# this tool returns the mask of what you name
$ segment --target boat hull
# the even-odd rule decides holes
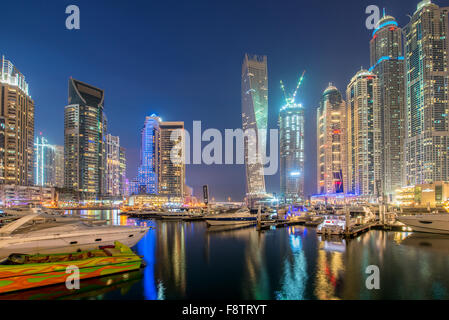
[[[399,217],[398,220],[406,225],[416,232],[428,233],[441,234],[449,234],[449,215],[446,216],[436,217],[429,216],[411,217]]]
[[[70,281],[69,277],[73,274],[72,270],[76,267],[79,271],[79,280],[100,277],[140,269],[142,260],[128,248],[125,248],[124,253],[112,256],[94,257],[76,261],[70,261],[51,263],[38,263],[19,265],[0,265],[0,293],[4,293],[34,288],[64,283],[69,280]]]
[[[132,228],[118,232],[95,232],[97,233],[82,232],[78,234],[52,234],[44,236],[26,237],[14,237],[4,238],[0,240],[0,259],[4,259],[13,253],[30,254],[36,254],[69,253],[77,251],[93,250],[101,246],[108,246],[113,245],[117,241],[129,247],[133,247],[141,240],[148,230],[147,228]]]

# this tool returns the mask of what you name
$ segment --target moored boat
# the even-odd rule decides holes
[[[148,227],[122,226],[108,225],[97,225],[76,221],[62,222],[59,220],[42,220],[41,215],[27,215],[0,228],[0,260],[14,253],[31,254],[68,253],[80,250],[90,250],[103,246],[114,245],[116,240],[130,247],[134,246],[145,235],[149,229]]]
[[[139,269],[143,260],[138,256],[128,247],[116,241],[115,246],[101,247],[96,250],[78,252],[74,252],[69,254],[32,255],[20,254],[12,254],[0,264],[0,293],[4,293],[52,285],[66,282],[68,278],[72,273],[67,270],[73,270],[75,266],[79,271],[79,280],[98,277],[130,271]]]
[[[418,232],[430,233],[441,234],[449,234],[449,214],[424,214],[426,215],[405,216],[401,216],[397,218],[400,222],[411,228],[413,231]]]
[[[206,223],[210,226],[217,226],[238,225],[244,226],[247,225],[253,225],[257,223],[257,215],[252,214],[248,209],[244,208],[236,211],[237,212],[221,214],[208,215],[204,217]]]

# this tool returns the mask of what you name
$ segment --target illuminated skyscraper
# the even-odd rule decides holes
[[[105,195],[112,196],[116,197],[121,195],[120,186],[121,177],[120,158],[120,140],[118,136],[112,136],[111,134],[107,134],[105,139],[106,159],[106,171],[105,169],[106,177],[106,186]]]
[[[304,200],[304,108],[299,104],[285,105],[281,110],[279,118],[280,136],[280,164],[281,198],[287,203],[292,203]]]
[[[420,2],[410,22],[405,28],[406,107],[405,144],[405,158],[406,176],[404,184],[409,185],[428,184],[439,181],[449,181],[449,93],[448,89],[449,79],[449,30],[448,21],[449,7],[441,8],[427,0]]]
[[[281,80],[281,87],[284,93],[286,103],[281,109],[279,117],[280,141],[280,175],[281,197],[283,202],[288,203],[292,203],[299,202],[304,200],[304,163],[305,159],[304,148],[304,134],[305,130],[304,123],[304,107],[300,104],[296,103],[296,96],[300,86],[304,78],[304,73],[298,83],[296,90],[291,97],[287,97],[284,85]]]
[[[64,186],[64,146],[56,145],[55,146],[55,186],[59,188],[63,188]]]
[[[374,198],[380,195],[381,191],[381,139],[380,104],[380,93],[377,76],[369,71],[361,70],[352,78],[347,88],[347,157],[348,167],[347,182],[343,183],[348,186],[347,192],[362,196],[369,196]]]
[[[371,57],[371,71],[378,76],[379,81],[380,99],[382,146],[383,155],[382,160],[382,177],[383,193],[388,196],[390,201],[396,190],[402,187],[404,168],[403,164],[404,154],[404,120],[405,116],[404,59],[402,48],[402,31],[393,17],[389,16],[384,16],[378,23],[374,31],[372,39],[370,43]]]
[[[34,102],[30,96],[28,84],[25,80],[25,76],[9,61],[2,56],[0,63],[0,184],[25,185],[25,186],[34,184],[33,178],[34,158],[33,160],[34,140]]]
[[[184,143],[184,122],[162,122],[162,119],[155,115],[150,117],[146,117],[141,136],[141,164],[138,169],[138,177],[132,182],[131,189],[131,193],[136,194],[156,194],[179,198],[184,197],[185,173],[185,165],[184,161],[178,163],[172,159],[172,152],[178,143]],[[172,135],[175,131],[179,131],[180,135],[179,141],[172,141]],[[179,149],[179,155],[182,156],[182,149]]]
[[[64,144],[65,160],[65,187],[74,191],[83,199],[97,199],[101,196],[105,189],[104,183],[105,179],[105,156],[104,137],[106,130],[106,118],[103,111],[104,105],[104,94],[103,90],[77,80],[69,78],[69,89],[68,104],[65,108],[65,140]]]
[[[160,127],[161,119],[155,115],[150,116],[152,117],[146,117],[144,126],[141,132],[141,163],[138,169],[137,179],[133,182],[132,193],[154,194],[158,194],[158,185],[160,165]]]
[[[37,186],[50,187],[54,187],[56,183],[56,168],[55,164],[56,156],[56,150],[55,146],[49,144],[46,138],[39,135],[36,139],[34,146],[35,164],[35,170],[34,174],[35,182],[34,184]]]
[[[182,147],[185,142],[184,122],[160,122],[160,157],[159,188],[159,194],[173,197],[184,198],[185,178],[185,163],[183,157]],[[179,132],[177,141],[173,141],[172,136],[175,132]],[[179,146],[176,158],[173,156],[175,152],[174,151],[176,146]]]
[[[126,151],[124,147],[120,147],[119,152],[120,172],[120,184],[119,188],[120,192],[120,195],[124,196],[128,196],[127,192],[126,171],[127,164],[126,159]]]
[[[266,135],[268,116],[268,89],[267,60],[267,56],[250,56],[246,53],[242,68],[242,126],[244,131],[252,130],[255,136],[254,139],[245,138],[245,154],[246,176],[247,195],[248,199],[264,197],[266,194],[262,156],[266,151]],[[257,159],[255,154],[250,154],[251,150],[257,150]]]
[[[330,84],[323,94],[320,101],[320,105],[317,111],[317,145],[318,175],[317,179],[318,183],[318,193],[323,195],[326,194],[332,194],[343,193],[347,189],[344,183],[347,174],[346,147],[346,111],[345,102],[337,88]]]

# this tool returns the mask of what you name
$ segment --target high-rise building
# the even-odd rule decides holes
[[[285,99],[285,105],[281,108],[279,116],[280,142],[280,175],[281,197],[282,202],[287,203],[293,203],[303,201],[305,197],[304,192],[304,167],[305,159],[304,138],[305,128],[304,109],[302,105],[296,102],[297,93],[304,79],[304,73],[299,80],[297,87],[292,95],[288,95],[282,81],[281,82],[281,88],[283,91]]]
[[[160,128],[160,166],[158,186],[159,194],[172,197],[183,198],[185,185],[185,162],[183,158],[183,145],[185,142],[184,122],[162,122],[159,124]],[[178,137],[175,142],[174,136]]]
[[[304,200],[304,163],[305,159],[304,150],[304,107],[300,104],[295,103],[286,105],[281,109],[279,118],[280,138],[280,174],[281,196],[282,200],[286,203],[292,203],[299,202]]]
[[[106,160],[106,169],[105,173],[106,179],[106,189],[104,194],[108,196],[112,196],[116,197],[121,195],[120,184],[121,186],[121,179],[120,156],[120,140],[118,136],[112,136],[111,134],[107,134],[105,138]]]
[[[64,186],[64,146],[56,145],[55,146],[55,186],[59,188],[63,188]]]
[[[74,79],[70,78],[69,81],[68,104],[65,108],[65,140],[64,144],[65,174],[65,187],[77,193],[83,199],[96,199],[100,197],[105,189],[104,183],[105,157],[104,137],[106,130],[106,118],[103,111],[104,107],[104,91],[98,88]]]
[[[49,144],[46,138],[39,136],[36,139],[34,146],[35,164],[35,169],[34,176],[35,180],[34,184],[37,186],[48,187],[54,187],[56,183],[56,175],[55,168],[56,153],[55,146]]]
[[[34,158],[33,160],[34,140],[34,102],[29,93],[29,87],[24,75],[9,61],[2,56],[0,63],[0,184],[19,185],[31,185],[34,183],[33,178]]]
[[[405,95],[404,64],[404,59],[402,47],[402,31],[393,17],[384,15],[379,21],[373,33],[373,37],[370,43],[371,59],[371,71],[378,76],[378,81],[380,93],[381,140],[382,152],[382,184],[383,192],[392,202],[395,191],[402,187],[403,176],[404,142]]]
[[[449,79],[449,30],[448,21],[449,7],[441,8],[429,0],[425,0],[420,2],[410,22],[405,28],[405,56],[406,84],[405,88],[406,96],[405,153],[405,166],[406,172],[404,184],[408,186],[424,184],[429,184],[440,181],[449,181],[449,91],[448,87]]]
[[[250,139],[246,136],[245,141],[245,154],[246,176],[247,198],[250,199],[264,197],[266,194],[264,172],[262,157],[266,151],[266,135],[268,116],[268,89],[267,60],[267,56],[250,56],[246,53],[242,68],[241,90],[242,88],[242,127],[245,132],[252,131],[254,138]],[[251,154],[253,149],[257,154]]]
[[[378,197],[381,193],[381,158],[382,154],[381,149],[380,98],[380,92],[378,82],[378,78],[375,74],[365,70],[361,70],[352,78],[347,88],[347,104],[346,108],[347,126],[347,153],[348,173],[344,185],[348,185],[347,192],[360,196]]]
[[[153,114],[152,116],[146,117],[144,125],[141,132],[141,160],[136,181],[133,182],[132,193],[137,194],[158,194],[159,186],[158,187],[160,167],[160,124],[162,120],[157,116]]]
[[[339,90],[330,83],[322,95],[320,105],[317,111],[317,161],[318,175],[317,179],[318,183],[318,194],[325,195],[344,193],[347,188],[344,183],[347,172],[346,149],[346,105]]]
[[[120,172],[119,171],[120,176],[120,180],[119,185],[120,195],[124,196],[128,196],[127,188],[126,169],[127,165],[126,160],[126,150],[124,147],[120,147],[119,152]]]
[[[162,195],[181,199],[184,195],[185,173],[185,163],[182,158],[184,149],[179,147],[184,143],[184,122],[162,122],[161,118],[153,114],[151,117],[146,117],[144,126],[141,133],[141,164],[138,169],[138,177],[131,182],[131,194],[140,194]],[[174,158],[174,150],[178,150],[177,156]],[[173,138],[179,136],[175,142]]]

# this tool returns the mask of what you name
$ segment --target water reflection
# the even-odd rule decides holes
[[[340,238],[320,238],[320,240],[317,261],[316,265],[317,267],[315,282],[315,288],[314,293],[317,299],[330,300],[339,299],[341,295],[339,291],[344,273],[344,254],[346,251],[346,241]]]
[[[192,223],[136,220],[120,216],[117,211],[87,211],[80,214],[108,220],[112,224],[154,226],[134,249],[143,256],[146,264],[141,281],[126,290],[117,290],[103,294],[100,289],[96,298],[171,299],[278,299],[285,300],[322,299],[449,299],[449,279],[446,275],[449,265],[449,236],[440,236],[395,232],[371,231],[355,239],[346,241],[339,238],[320,238],[313,228],[294,227],[258,232],[254,227],[234,229],[208,229],[205,223],[199,222]],[[379,265],[381,277],[381,290],[367,290],[365,283],[367,277],[366,268],[371,265]]]
[[[291,253],[285,257],[283,265],[283,273],[281,277],[281,290],[276,293],[276,299],[281,300],[301,300],[305,299],[305,292],[307,280],[308,279],[306,257],[303,248],[303,241],[307,233],[307,229],[294,228],[289,228],[289,238]]]

